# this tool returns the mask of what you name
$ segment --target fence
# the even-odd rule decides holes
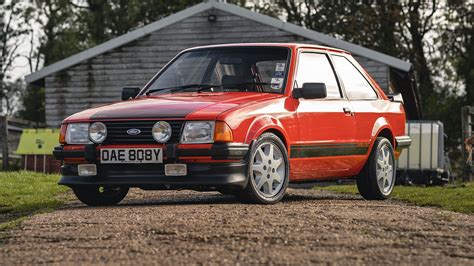
[[[0,157],[2,161],[2,169],[8,169],[9,164],[13,160],[19,161],[22,157],[15,153],[22,134],[23,129],[31,126],[31,122],[19,119],[4,116],[0,116],[0,144],[1,148]]]

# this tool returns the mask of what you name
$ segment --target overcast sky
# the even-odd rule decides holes
[[[31,21],[29,26],[34,32],[30,34],[21,37],[21,45],[17,51],[20,56],[15,60],[13,66],[14,66],[13,71],[8,73],[11,77],[12,81],[13,80],[24,77],[25,75],[30,74],[30,71],[27,59],[27,57],[31,49],[31,44],[30,44],[32,35],[33,33],[34,38],[35,36],[33,45],[37,46],[39,45],[39,41],[38,37],[40,36],[41,32],[40,26],[38,22]],[[22,5],[26,5],[24,7],[25,9],[27,5],[30,5],[29,1],[20,0]],[[20,23],[24,23],[21,21],[16,21],[18,27]],[[7,18],[10,14],[6,14]]]

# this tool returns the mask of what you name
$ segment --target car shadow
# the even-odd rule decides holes
[[[356,195],[343,194],[339,194],[332,192],[327,193],[314,195],[308,195],[292,194],[285,196],[285,198],[281,201],[283,202],[316,201],[325,201],[329,200],[333,201],[344,200],[359,201],[363,201],[363,199]]]
[[[184,193],[182,197],[170,196],[166,195],[161,198],[135,199],[123,202],[116,206],[125,206],[123,207],[132,206],[149,206],[172,205],[193,205],[216,204],[241,204],[234,196],[226,195],[215,194],[207,195],[197,195],[195,194],[186,196]]]
[[[221,204],[225,205],[236,204],[252,205],[240,202],[236,197],[229,195],[224,195],[217,193],[201,193],[203,194],[191,193],[189,194],[183,193],[178,195],[164,195],[161,197],[156,197],[144,198],[136,198],[122,201],[119,205],[113,206],[107,206],[107,208],[119,208],[145,206],[165,206],[188,205],[205,205],[212,204],[216,205]],[[280,204],[300,202],[311,201],[325,201],[329,200],[334,201],[340,200],[361,201],[364,199],[353,195],[346,195],[329,192],[309,194],[310,193],[303,193],[293,192],[286,195],[282,200]],[[96,207],[91,207],[80,204],[74,204],[69,206],[69,208],[98,208]]]

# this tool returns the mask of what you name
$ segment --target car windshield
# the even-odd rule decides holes
[[[243,92],[247,91],[273,93],[284,93],[289,59],[289,49],[284,47],[223,47],[215,48],[192,50],[184,53],[176,59],[161,73],[151,82],[143,93],[148,94],[160,94],[174,92],[191,91],[222,92],[220,91],[237,92]]]

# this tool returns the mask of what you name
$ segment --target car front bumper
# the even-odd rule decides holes
[[[79,176],[77,172],[77,165],[62,165],[61,170],[62,176],[59,182],[60,185],[72,186],[91,185],[115,185],[132,187],[153,188],[167,187],[178,188],[211,187],[228,186],[245,187],[247,183],[247,165],[243,162],[238,163],[201,163],[187,164],[187,176],[165,176],[163,164],[158,166],[130,165],[97,165],[97,176]]]
[[[56,159],[65,161],[61,168],[61,176],[59,184],[69,186],[104,185],[113,185],[144,188],[149,189],[190,188],[203,188],[229,186],[244,188],[247,183],[247,156],[249,145],[245,144],[211,144],[208,148],[182,149],[177,145],[169,145],[163,146],[164,156],[163,163],[157,164],[100,164],[97,153],[100,148],[94,145],[85,145],[83,149],[70,150],[62,146],[56,147],[53,153]],[[164,164],[185,163],[187,167],[187,174],[183,176],[166,176],[164,170]],[[97,176],[79,176],[77,166],[81,162],[69,163],[70,159],[81,161],[85,164],[97,164]]]

